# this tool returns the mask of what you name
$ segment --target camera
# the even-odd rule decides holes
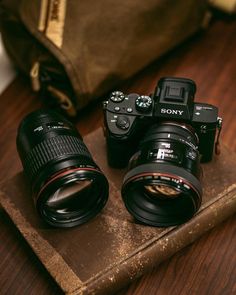
[[[22,121],[18,129],[17,140],[17,149],[24,169],[24,173],[30,184],[32,194],[38,213],[45,222],[54,227],[70,227],[84,223],[100,212],[107,202],[108,196],[108,182],[106,178],[92,158],[80,135],[73,124],[58,113],[50,110],[38,110],[26,116]]]
[[[133,93],[127,95],[120,91],[113,91],[108,100],[104,102],[104,110],[105,132],[107,147],[107,155],[109,166],[116,168],[123,168],[129,163],[128,171],[124,178],[121,194],[128,211],[139,221],[146,224],[157,226],[168,226],[183,223],[194,215],[200,207],[202,195],[202,189],[200,181],[201,168],[200,162],[209,162],[212,158],[215,144],[218,140],[222,123],[222,119],[218,117],[218,107],[209,104],[193,102],[196,89],[196,83],[190,79],[173,77],[166,77],[160,79],[153,94],[149,95],[141,95]],[[217,129],[219,130],[217,140],[216,139]]]

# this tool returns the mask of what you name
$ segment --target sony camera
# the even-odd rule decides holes
[[[120,91],[113,91],[108,100],[104,102],[105,133],[107,145],[107,154],[109,165],[115,168],[123,168],[129,163],[128,171],[124,178],[121,193],[125,204],[128,210],[137,220],[146,224],[157,226],[166,226],[179,224],[186,221],[194,215],[200,207],[202,194],[202,189],[200,181],[200,162],[206,162],[212,159],[216,139],[217,129],[221,129],[222,119],[218,117],[218,107],[209,104],[193,102],[196,89],[194,81],[184,78],[167,77],[160,79],[153,94],[149,95],[141,95],[134,93],[127,95]]]

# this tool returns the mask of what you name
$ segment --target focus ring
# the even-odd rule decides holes
[[[35,176],[42,167],[53,159],[57,159],[62,156],[68,155],[75,156],[77,155],[92,158],[88,150],[84,144],[83,141],[76,137],[63,135],[61,136],[53,137],[45,140],[41,142],[32,149],[27,155],[24,161],[24,169],[26,173],[32,180]]]

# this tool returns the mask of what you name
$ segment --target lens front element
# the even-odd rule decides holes
[[[45,204],[49,207],[58,208],[57,210],[62,212],[66,212],[68,208],[72,207],[73,208],[76,203],[80,203],[80,200],[82,200],[82,197],[88,193],[89,193],[89,189],[91,186],[92,181],[91,180],[87,180],[81,181],[78,180],[76,181],[68,184],[61,187],[53,193],[51,197],[50,196]]]
[[[164,199],[165,198],[173,198],[177,197],[180,193],[181,192],[176,189],[167,185],[159,184],[161,185],[151,185],[145,186],[146,193],[151,197],[156,198]]]

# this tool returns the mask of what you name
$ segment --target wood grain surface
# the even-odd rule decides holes
[[[236,23],[234,19],[218,18],[212,22],[207,31],[199,34],[142,71],[131,80],[122,84],[119,88],[127,92],[136,92],[142,94],[149,94],[154,88],[158,79],[163,76],[179,76],[192,78],[197,84],[196,101],[211,103],[217,105],[224,120],[223,130],[221,139],[229,147],[232,152],[236,152],[236,40]],[[234,216],[205,235],[199,240],[176,254],[170,259],[163,263],[146,275],[117,294],[140,295],[148,294],[155,295],[178,295],[182,294],[217,295],[236,294],[236,218]],[[18,294],[24,295],[33,294],[62,294],[58,288],[4,212],[1,208],[0,211],[0,293],[9,295]],[[7,179],[22,169],[16,150],[15,143],[16,133],[19,122],[29,112],[40,107],[41,103],[31,91],[28,82],[20,75],[7,90],[0,97],[1,108],[0,119],[0,181]],[[79,114],[76,123],[83,136],[101,126],[103,121],[101,103],[97,103]]]

